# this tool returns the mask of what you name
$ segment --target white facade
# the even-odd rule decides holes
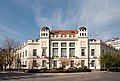
[[[101,69],[100,63],[99,62],[99,58],[102,53],[107,51],[110,52],[115,52],[115,49],[112,47],[108,46],[100,40],[90,39],[89,41],[88,36],[88,32],[86,28],[85,27],[81,27],[77,30],[49,30],[49,28],[47,27],[43,27],[40,31],[40,39],[36,40],[28,40],[27,43],[26,43],[18,48],[17,49],[17,53],[20,62],[18,63],[23,66],[22,68],[26,69],[30,68],[34,68],[38,69],[43,68],[57,68],[61,67],[61,61],[64,60],[68,62],[68,65],[66,65],[66,68],[73,67],[79,67],[86,66],[91,69]],[[16,68],[18,68],[19,64],[17,63],[15,67]]]
[[[118,38],[114,38],[112,39],[107,41],[106,44],[111,45],[117,49],[119,49],[120,51],[120,39]]]

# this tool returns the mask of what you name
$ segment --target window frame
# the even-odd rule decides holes
[[[53,62],[53,67],[56,68],[57,68],[57,61],[55,59]]]
[[[42,47],[42,56],[46,56],[47,52],[47,48],[46,47]]]
[[[25,50],[25,56],[27,56],[27,50]]]
[[[81,67],[84,67],[85,65],[85,60],[81,60]]]
[[[69,43],[69,47],[75,47],[75,43],[74,42],[70,42],[72,43]],[[72,44],[74,45],[71,45]]]
[[[91,49],[91,56],[94,56],[95,54],[95,49]],[[93,52],[93,50],[94,50],[94,51]]]
[[[75,48],[69,48],[69,56],[71,57],[75,56],[75,52]],[[74,54],[73,52],[72,54],[73,51],[71,51],[71,49],[74,49]]]
[[[42,67],[46,67],[46,60],[42,60]]]
[[[67,57],[67,53],[66,55],[67,52],[67,48],[61,48],[61,53],[61,57]],[[62,51],[64,49],[66,51]]]
[[[53,48],[54,47],[58,47],[58,43],[52,43]]]
[[[86,47],[85,49],[85,47],[81,47],[81,56],[85,56]],[[84,51],[83,52],[83,50],[84,50]]]
[[[37,56],[37,49],[33,49],[33,56]]]
[[[95,67],[95,60],[91,60],[91,67]]]
[[[58,48],[55,48],[52,49],[53,54],[53,58],[54,57],[58,56]],[[57,52],[56,54],[55,49],[57,50]]]
[[[61,45],[61,47],[67,47],[67,43],[66,42],[62,42]]]

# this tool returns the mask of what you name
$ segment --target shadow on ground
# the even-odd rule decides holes
[[[0,73],[0,80],[7,80],[20,79],[26,79],[33,78],[37,78],[50,77],[54,77],[54,75],[39,75],[41,74],[37,75],[34,73]]]

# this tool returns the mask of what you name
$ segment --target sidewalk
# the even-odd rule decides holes
[[[12,73],[4,72],[0,72],[0,80],[4,80],[15,79],[24,79],[33,78],[37,78],[50,77],[62,76],[66,76],[69,75],[67,76],[72,75],[76,75],[89,74],[87,75],[92,74],[96,74],[101,73],[99,74],[107,72],[105,71],[106,72],[101,71],[95,71],[97,72],[93,71],[91,72],[83,72],[69,73],[31,73],[17,72],[10,72]]]
[[[81,72],[69,73],[36,73],[36,75],[52,75],[56,76],[69,75],[76,75],[83,74],[87,74],[100,73],[105,73],[100,71],[93,72],[94,71],[90,72]]]

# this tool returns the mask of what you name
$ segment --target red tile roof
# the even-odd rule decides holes
[[[70,35],[74,35],[78,33],[78,31],[76,30],[51,30],[50,33],[54,35],[59,35],[57,34],[65,35],[69,34]]]

